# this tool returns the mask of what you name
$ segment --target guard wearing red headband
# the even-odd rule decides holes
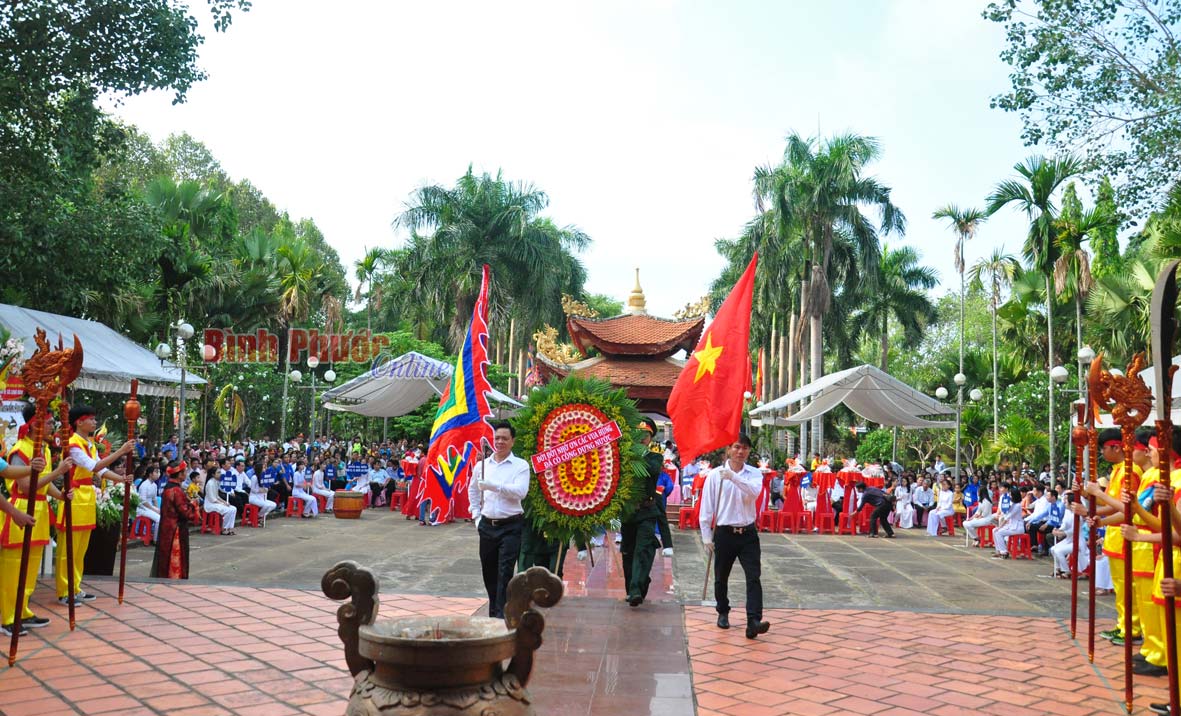
[[[71,511],[72,533],[67,537],[73,541],[73,559],[74,585],[78,591],[72,596],[76,604],[94,600],[95,596],[81,590],[84,560],[92,531],[96,524],[96,502],[95,479],[127,483],[132,480],[108,468],[130,453],[135,447],[134,441],[127,441],[118,449],[100,460],[92,437],[98,425],[94,408],[86,405],[77,405],[70,410],[69,420],[74,432],[68,443],[67,455],[75,463],[67,482],[74,491],[70,503]],[[63,502],[58,505],[56,521],[59,531],[59,545],[56,551],[56,582],[58,599],[61,604],[67,604],[68,580],[67,550],[62,542],[65,523]]]
[[[1111,577],[1115,593],[1115,605],[1117,613],[1117,623],[1114,628],[1101,632],[1100,636],[1119,646],[1129,632],[1136,641],[1142,638],[1141,624],[1133,602],[1133,614],[1124,614],[1124,592],[1132,586],[1124,583],[1124,542],[1119,524],[1122,520],[1122,512],[1100,501],[1096,513],[1107,527],[1101,549],[1108,558]],[[1111,472],[1106,494],[1117,501],[1121,499],[1124,482],[1124,452],[1120,429],[1111,428],[1100,431],[1098,438],[1102,451],[1102,458],[1113,466]],[[1133,462],[1133,470],[1138,475],[1142,474],[1141,468]],[[1131,626],[1130,633],[1127,625],[1130,620]],[[1081,504],[1075,507],[1082,510]],[[1086,514],[1084,509],[1081,514]]]

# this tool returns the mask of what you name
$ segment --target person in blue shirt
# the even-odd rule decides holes
[[[163,445],[160,449],[160,453],[168,458],[169,461],[176,460],[179,454],[178,437],[176,434],[172,434],[168,442]]]
[[[346,482],[338,477],[338,467],[336,458],[330,455],[324,462],[323,467],[324,481],[330,490],[343,490]]]
[[[353,460],[346,466],[346,473],[349,484],[354,486],[360,482],[362,482],[362,478],[367,478],[363,481],[367,484],[368,481],[369,465],[361,460],[361,455],[359,451],[352,452]]]
[[[1049,555],[1049,550],[1053,543],[1053,531],[1061,528],[1066,508],[1058,498],[1058,491],[1054,489],[1048,489],[1045,494],[1045,503],[1039,512],[1031,515],[1029,519],[1029,532],[1032,544],[1036,547],[1038,543],[1037,538],[1039,532],[1042,536],[1042,541],[1037,553],[1043,556]]]

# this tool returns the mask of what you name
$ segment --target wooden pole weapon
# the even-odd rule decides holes
[[[74,339],[74,348],[67,351],[61,350],[51,351],[44,329],[37,328],[34,338],[37,349],[23,367],[21,375],[26,390],[35,402],[35,412],[30,430],[33,444],[30,460],[43,456],[45,440],[45,421],[49,413],[49,402],[61,393],[79,375],[83,357],[82,346],[75,334]],[[33,526],[24,529],[19,570],[16,588],[16,598],[8,660],[10,668],[16,661],[23,612],[25,605],[26,574],[31,556],[31,542]],[[26,494],[26,514],[30,517],[35,517],[37,486],[40,475],[31,469]]]
[[[133,482],[124,483],[121,530],[120,563],[118,593],[117,602],[122,605],[124,597],[127,545],[129,529],[130,493]],[[137,398],[138,386],[138,380],[134,379],[131,382],[130,395],[124,406],[124,414],[127,424],[127,441],[134,441],[137,424],[140,414],[140,405]],[[134,473],[134,460],[135,450],[126,456],[125,475],[130,478]]]
[[[1132,501],[1138,493],[1140,480],[1133,467],[1132,454],[1135,441],[1135,430],[1151,414],[1153,403],[1151,391],[1139,375],[1145,365],[1144,353],[1136,353],[1124,376],[1111,375],[1108,395],[1116,401],[1111,413],[1114,421],[1120,427],[1125,456],[1124,469],[1124,485],[1128,497],[1123,504],[1124,525],[1132,525],[1133,508]],[[1132,713],[1133,691],[1133,648],[1130,628],[1124,633],[1125,679],[1125,707],[1128,713]],[[1124,605],[1127,624],[1131,624],[1133,583],[1132,564],[1132,541],[1124,540],[1124,574],[1125,580]]]
[[[1073,517],[1072,554],[1076,565],[1070,570],[1071,578],[1071,603],[1070,632],[1073,640],[1076,636],[1077,626],[1078,604],[1079,550],[1081,526],[1081,516],[1076,512]],[[1087,442],[1087,431],[1084,425],[1085,406],[1076,404],[1077,424],[1071,431],[1071,441],[1076,450],[1076,465],[1074,487],[1076,497],[1082,495],[1082,477],[1084,465],[1084,452]]]
[[[67,576],[67,605],[70,632],[76,629],[76,606],[74,597],[76,589],[74,570],[75,558],[73,546],[73,521],[71,491],[75,488],[74,475],[75,469],[70,469],[63,481],[63,520],[62,531],[58,534],[65,543]],[[56,437],[57,446],[59,450],[59,459],[63,459],[69,455],[69,441],[73,431],[69,420],[70,406],[63,393],[59,402],[59,427]]]
[[[1097,481],[1099,448],[1096,424],[1102,406],[1110,408],[1107,386],[1111,376],[1102,370],[1103,356],[1101,352],[1092,362],[1087,379],[1087,412],[1085,421],[1088,446],[1088,468],[1091,481]],[[1088,571],[1088,654],[1090,663],[1094,663],[1096,582],[1095,575],[1097,556],[1097,531],[1094,525],[1097,507],[1097,499],[1093,497],[1088,500],[1088,548],[1090,557]],[[1076,551],[1076,571],[1078,562],[1078,555]]]
[[[1151,306],[1152,343],[1156,392],[1156,426],[1158,445],[1158,467],[1161,483],[1171,487],[1173,422],[1171,418],[1172,384],[1177,367],[1171,361],[1177,329],[1175,315],[1178,293],[1175,271],[1181,260],[1175,260],[1168,263],[1159,276],[1154,289]],[[1175,598],[1169,595],[1165,600],[1165,629],[1169,692],[1170,714],[1181,714],[1181,694],[1176,676],[1178,665],[1176,629]],[[1163,579],[1174,579],[1172,505],[1163,503],[1160,507]]]

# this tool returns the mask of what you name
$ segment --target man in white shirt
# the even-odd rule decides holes
[[[484,584],[489,597],[489,617],[503,619],[507,585],[514,573],[520,551],[522,530],[524,520],[522,502],[530,486],[529,464],[511,453],[515,438],[515,429],[507,422],[494,423],[494,455],[475,464],[469,487],[470,510],[480,538],[479,553]]]
[[[911,499],[915,514],[915,526],[918,527],[924,523],[926,514],[932,507],[934,503],[934,494],[931,486],[931,482],[930,478],[924,478],[921,483],[916,485],[911,494]]]
[[[756,525],[757,503],[763,484],[762,472],[745,462],[752,448],[748,435],[740,434],[737,440],[727,448],[727,460],[709,473],[704,483],[699,517],[703,543],[714,559],[714,589],[718,615],[717,626],[723,629],[729,629],[728,581],[735,559],[739,561],[743,569],[746,583],[747,638],[753,639],[769,630],[769,623],[762,620],[761,551]]]

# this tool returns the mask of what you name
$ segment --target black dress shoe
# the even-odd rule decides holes
[[[639,606],[643,601],[643,597],[638,595],[634,595],[628,597],[627,601],[630,606],[634,608]]]
[[[768,621],[748,621],[745,634],[748,639],[754,639],[760,634],[764,634],[768,632],[770,626]]]
[[[1154,665],[1146,661],[1142,662],[1137,662],[1132,665],[1132,672],[1138,675],[1155,676],[1165,676],[1168,672],[1166,667]]]
[[[1149,706],[1150,711],[1156,714],[1160,714],[1162,716],[1169,716],[1170,712],[1170,705],[1167,703],[1151,703]]]
[[[717,620],[717,624],[718,628],[723,629],[730,629],[730,624],[728,619],[728,615],[724,613],[719,613]]]

